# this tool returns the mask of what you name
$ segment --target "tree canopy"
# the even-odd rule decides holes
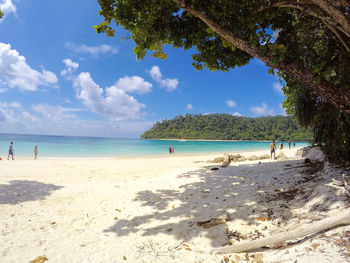
[[[134,51],[138,58],[143,58],[148,50],[153,51],[153,56],[165,59],[167,55],[163,52],[163,45],[170,45],[187,49],[194,47],[198,51],[193,56],[193,65],[198,69],[205,67],[211,70],[228,70],[245,65],[254,57],[258,58],[269,67],[271,73],[276,69],[282,74],[286,75],[304,86],[323,100],[346,113],[350,113],[350,10],[349,0],[279,0],[208,0],[204,1],[194,0],[98,0],[101,7],[100,14],[104,17],[104,21],[96,27],[97,32],[104,32],[111,37],[115,34],[112,21],[131,32],[131,37],[136,44]]]
[[[293,118],[285,116],[265,117],[253,118],[234,116],[230,114],[221,114],[193,115],[187,114],[184,116],[180,115],[171,120],[164,120],[155,124],[152,128],[141,135],[141,138],[148,139],[200,139],[223,140],[296,140],[307,140],[311,138],[310,131],[299,128]]]

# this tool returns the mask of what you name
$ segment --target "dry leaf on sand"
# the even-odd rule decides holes
[[[29,262],[33,263],[43,263],[47,260],[49,259],[45,256],[39,256],[35,258],[35,259]]]

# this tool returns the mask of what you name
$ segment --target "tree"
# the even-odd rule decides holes
[[[98,0],[101,7],[100,14],[104,17],[104,21],[99,25],[95,27],[98,33],[104,32],[109,36],[113,36],[115,31],[111,25],[113,21],[132,33],[131,37],[136,44],[134,51],[139,59],[143,58],[148,50],[153,51],[153,57],[167,58],[163,51],[163,45],[171,45],[187,49],[195,47],[199,53],[193,55],[194,65],[197,70],[206,67],[212,70],[227,70],[247,64],[254,56],[270,67],[270,72],[277,70],[302,84],[314,93],[338,109],[350,114],[350,82],[349,78],[350,58],[350,7],[349,0],[279,0],[204,0]],[[319,56],[319,51],[326,35],[328,45],[322,47],[326,53]]]
[[[4,14],[1,10],[0,8],[0,19],[2,19],[4,15]]]

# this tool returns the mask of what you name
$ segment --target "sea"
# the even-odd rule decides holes
[[[18,157],[33,157],[34,145],[38,145],[38,157],[43,158],[92,158],[125,157],[161,155],[169,155],[169,147],[174,147],[174,154],[204,154],[230,152],[230,153],[237,152],[246,151],[265,150],[269,153],[269,146],[271,142],[267,141],[202,141],[180,140],[148,140],[132,138],[113,138],[91,137],[60,136],[42,135],[0,134],[0,157],[7,157],[9,145],[11,141],[14,143],[14,155]],[[308,142],[295,142],[296,147],[307,146]],[[288,147],[288,142],[284,142],[284,147]],[[276,144],[282,143],[277,141]]]

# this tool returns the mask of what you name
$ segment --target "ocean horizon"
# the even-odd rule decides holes
[[[212,154],[224,152],[232,152],[264,150],[269,151],[269,147],[270,141],[218,141],[196,140],[168,140],[128,138],[92,137],[67,136],[53,135],[37,135],[15,134],[0,134],[0,155],[3,159],[7,158],[8,150],[10,142],[14,141],[14,153],[15,157],[33,157],[34,146],[38,145],[38,158],[96,158],[145,156],[160,155],[165,155],[169,154],[168,148],[173,146],[176,154]],[[307,142],[302,142],[296,141],[296,146],[301,147],[309,145]],[[288,142],[284,141],[284,148],[288,147]],[[276,144],[282,143],[276,140]]]

